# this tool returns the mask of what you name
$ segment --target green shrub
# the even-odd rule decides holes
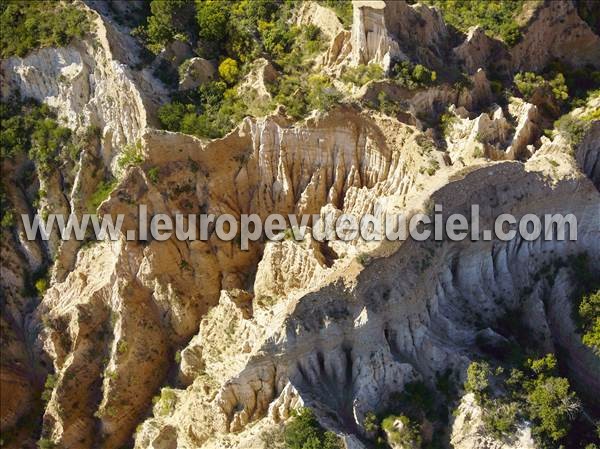
[[[248,106],[244,102],[244,98],[239,96],[235,89],[228,89],[224,81],[215,81],[200,86],[196,95],[193,99],[194,103],[183,104],[177,101],[161,106],[158,113],[162,126],[171,131],[176,131],[201,137],[217,138],[226,134],[246,115]]]
[[[569,98],[569,94],[564,75],[561,73],[556,74],[553,78],[547,79],[540,75],[530,72],[522,72],[515,75],[514,80],[516,86],[527,101],[531,101],[534,94],[538,90],[543,89],[549,92],[559,104],[564,104]]]
[[[148,177],[153,184],[157,184],[159,181],[159,168],[157,167],[151,167],[148,171],[147,173]]]
[[[290,53],[295,41],[300,36],[300,29],[294,26],[290,27],[284,22],[280,21],[273,22],[259,21],[258,24],[258,31],[261,37],[264,49],[277,60],[280,60]]]
[[[579,314],[579,320],[581,324],[582,338],[583,343],[591,348],[596,355],[600,356],[600,288],[594,292],[589,293],[582,296],[579,302],[579,306],[578,310]]]
[[[556,121],[554,123],[555,129],[564,135],[568,140],[572,146],[577,146],[583,139],[590,125],[589,122],[574,117],[570,114],[566,114]]]
[[[370,259],[368,255],[365,253],[360,253],[356,256],[356,260],[360,265],[365,266],[367,265]]]
[[[1,8],[0,26],[2,30],[0,34],[0,51],[2,59],[16,55],[22,57],[34,49],[45,47],[64,47],[75,37],[83,37],[91,28],[91,21],[86,12],[76,5],[63,2],[53,2],[33,0],[3,0]]]
[[[51,396],[53,391],[56,386],[57,380],[57,376],[53,374],[48,374],[45,381],[44,385],[44,389],[42,393],[41,397],[43,401],[48,402],[51,398]]]
[[[43,296],[49,285],[48,282],[49,281],[45,278],[41,278],[37,280],[36,280],[34,285],[37,292],[39,296]]]
[[[384,73],[382,67],[378,64],[372,63],[367,65],[361,64],[353,68],[347,68],[342,75],[341,80],[347,83],[352,83],[358,86],[361,86],[372,80],[378,80],[382,78]]]
[[[237,62],[233,59],[229,58],[224,59],[218,67],[218,71],[221,78],[230,85],[235,84],[240,74]]]
[[[177,400],[177,396],[174,390],[167,388],[162,388],[160,397],[157,402],[158,410],[158,414],[162,416],[167,415],[172,412],[176,404]]]
[[[51,439],[45,438],[41,438],[37,443],[38,448],[41,449],[54,449],[58,447],[56,443],[54,443]]]
[[[103,201],[107,199],[112,191],[116,185],[117,181],[115,180],[111,180],[107,181],[100,181],[97,186],[95,191],[93,192],[88,201],[88,211],[91,213],[95,213],[98,208]]]
[[[117,164],[119,168],[124,169],[131,166],[136,166],[141,164],[144,160],[142,153],[142,144],[140,140],[137,140],[135,143],[129,144],[125,146],[120,154],[119,153]]]
[[[371,433],[378,433],[380,430],[379,421],[376,415],[372,412],[367,412],[364,421],[363,426],[366,432]]]
[[[275,103],[285,106],[287,114],[297,119],[305,116],[313,110],[326,111],[339,101],[341,95],[334,87],[330,79],[323,75],[314,74],[309,76],[303,75],[286,75],[281,77],[275,89],[277,93],[274,99]]]
[[[421,437],[418,425],[410,420],[407,416],[403,415],[397,416],[392,415],[385,418],[382,422],[382,429],[386,432],[388,440],[392,445],[407,448],[413,448],[420,447],[421,443]]]
[[[5,229],[9,229],[13,227],[16,223],[13,211],[9,210],[5,211],[3,211],[1,220],[0,221],[0,227]]]
[[[487,362],[481,361],[483,362],[472,362],[467,369],[467,379],[464,386],[465,390],[470,393],[473,393],[477,401],[483,401],[487,396],[489,392],[491,370],[490,366]]]
[[[122,340],[120,340],[117,344],[117,353],[122,355],[126,353],[128,349],[128,345],[126,341]]]
[[[393,79],[400,85],[411,90],[436,84],[437,79],[437,73],[420,64],[413,65],[410,61],[397,61],[392,67],[391,71]]]
[[[160,107],[158,111],[158,116],[161,123],[164,128],[170,131],[179,131],[180,125],[187,110],[186,105],[176,102],[168,103]]]
[[[229,19],[229,6],[223,2],[215,0],[200,0],[196,2],[196,16],[199,32],[199,38],[209,42],[220,42],[224,41],[227,35],[227,27]]]
[[[574,393],[570,391],[570,386],[568,380],[564,378],[552,377],[541,377],[536,380],[532,389],[527,396],[529,412],[530,416],[535,420],[536,424],[534,428],[534,432],[539,435],[541,434],[548,437],[553,441],[557,442],[566,436],[569,430],[570,425],[569,421],[574,414],[579,408],[579,404]]]
[[[377,98],[377,103],[375,106],[378,110],[387,115],[392,116],[396,116],[400,111],[400,106],[395,102],[390,100],[388,96],[385,91],[379,91]]]
[[[505,403],[501,401],[492,400],[486,405],[482,417],[482,421],[486,432],[500,439],[507,435],[515,432],[517,420],[517,404],[513,402]]]
[[[307,408],[303,408],[293,414],[293,416],[285,428],[284,435],[285,442],[288,449],[341,449],[343,446],[341,440],[333,433],[325,430],[320,426],[311,409]]]
[[[449,112],[446,112],[440,116],[440,130],[444,136],[447,136],[452,129],[455,123],[457,123],[458,119],[455,115]]]
[[[567,436],[571,428],[571,423],[578,411],[580,406],[575,393],[571,391],[567,378],[557,377],[557,360],[552,353],[538,359],[528,359],[520,369],[513,368],[508,376],[504,375],[504,370],[500,368],[493,371],[487,362],[472,362],[468,369],[465,390],[475,393],[478,404],[482,407],[484,428],[487,432],[500,438],[513,433],[518,420],[527,420],[533,423],[533,432],[538,443],[543,447],[554,447]],[[489,387],[493,384],[494,388]]]
[[[1,102],[0,107],[0,118],[2,122],[2,133],[0,133],[0,154],[2,158],[13,158],[20,154],[28,155],[33,160],[41,174],[46,174],[57,168],[60,163],[69,159],[74,145],[73,137],[70,129],[61,126],[57,123],[55,115],[46,104],[40,105],[32,100],[22,101],[18,99],[12,99],[8,102]]]

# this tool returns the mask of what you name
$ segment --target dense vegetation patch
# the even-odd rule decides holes
[[[572,316],[582,336],[582,342],[593,350],[596,355],[600,356],[600,280],[590,269],[590,262],[587,254],[583,253],[569,259],[568,264],[577,281],[578,286],[572,297],[573,303],[573,311]]]
[[[434,85],[437,80],[437,73],[420,64],[413,64],[408,61],[398,61],[392,66],[391,71],[392,78],[400,85],[409,89],[414,89]]]
[[[214,39],[212,48],[204,46],[204,50],[222,58],[219,64],[219,79],[202,85],[196,89],[174,95],[172,102],[165,105],[159,110],[159,118],[164,128],[204,137],[215,138],[224,136],[246,115],[264,115],[273,110],[277,104],[283,105],[289,115],[299,119],[315,109],[326,110],[340,98],[329,77],[310,73],[314,58],[325,46],[319,27],[309,25],[301,28],[289,24],[292,5],[275,2],[259,3],[255,6],[264,8],[256,16],[246,3],[242,2],[235,7],[213,10],[212,2],[203,2],[197,5],[199,18],[207,27],[200,27],[202,33],[208,33]],[[239,89],[239,80],[255,66],[251,63],[259,53],[265,54],[283,74],[267,86],[274,101],[266,101],[250,88]],[[242,37],[235,28],[228,31],[212,25],[213,21],[220,22],[224,13],[230,22],[233,15],[236,21],[247,23]]]
[[[581,323],[581,327],[583,334],[582,339],[583,343],[592,349],[596,355],[600,357],[600,288],[595,291],[582,296],[580,302],[578,310]]]
[[[21,101],[15,99],[8,102],[1,102],[0,107],[0,119],[2,123],[2,132],[0,136],[0,155],[2,159],[18,157],[20,155],[26,155],[35,162],[39,171],[45,174],[57,168],[61,161],[68,159],[75,160],[78,156],[81,149],[73,140],[70,129],[59,125],[54,114],[46,104],[39,104],[31,100]]]
[[[341,449],[343,446],[342,442],[333,432],[325,431],[319,424],[311,409],[307,408],[303,408],[296,412],[286,426],[284,433],[285,444],[287,449]]]
[[[567,379],[558,375],[557,361],[552,353],[540,359],[529,359],[520,367],[512,368],[509,373],[501,366],[494,368],[487,362],[474,362],[469,366],[464,387],[467,392],[473,393],[478,404],[482,407],[484,429],[489,433],[499,438],[514,434],[518,423],[525,420],[533,423],[533,434],[540,446],[546,448],[553,448],[566,438],[571,428],[571,424],[580,409],[580,404]]]
[[[154,0],[150,2],[150,14],[145,25],[140,25],[131,33],[140,38],[153,53],[158,53],[170,42],[177,39],[185,41],[193,37],[197,32],[196,24],[193,18],[193,3],[188,0]]]
[[[341,78],[343,82],[351,83],[357,86],[361,86],[370,81],[382,79],[384,74],[383,69],[379,64],[372,63],[367,65],[363,64],[360,64],[356,67],[347,67],[342,74]]]
[[[490,0],[486,1],[474,0],[426,0],[426,3],[440,8],[446,22],[462,32],[466,32],[470,27],[478,25],[485,29],[488,33],[494,37],[499,37],[510,46],[514,45],[521,39],[521,33],[520,28],[515,19],[522,10],[525,0]]]
[[[23,57],[29,52],[38,48],[56,46],[65,46],[75,37],[82,37],[91,29],[91,22],[86,13],[72,4],[55,1],[21,0],[3,0],[0,4],[1,18],[0,26],[2,30],[0,41],[0,52],[3,59],[14,55]]]

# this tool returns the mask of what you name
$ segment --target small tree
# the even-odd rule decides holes
[[[531,417],[538,421],[534,431],[539,434],[544,433],[550,437],[553,441],[558,441],[566,436],[570,427],[569,421],[579,409],[579,403],[574,393],[570,391],[570,386],[568,380],[564,378],[553,377],[543,378],[543,377],[535,381],[535,386],[528,396],[529,409]]]
[[[222,61],[218,68],[219,74],[224,81],[231,85],[233,85],[237,80],[239,76],[239,70],[238,66],[237,61],[231,58],[227,58]]]
[[[467,379],[464,385],[466,391],[474,394],[478,402],[481,402],[487,395],[489,388],[489,379],[491,375],[491,370],[489,364],[486,362],[472,362],[467,369]]]
[[[224,41],[227,35],[227,27],[229,16],[229,9],[224,2],[214,0],[196,1],[196,8],[197,12],[196,17],[199,29],[199,35],[200,39],[210,42],[218,43]]]

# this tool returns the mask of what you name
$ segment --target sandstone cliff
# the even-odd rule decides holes
[[[109,175],[116,176],[115,186],[96,211],[101,215],[125,214],[121,238],[87,245],[61,241],[55,234],[49,243],[25,241],[22,224],[11,235],[2,230],[2,430],[13,428],[27,414],[43,415],[42,436],[65,448],[119,448],[131,443],[137,448],[270,448],[294,409],[311,406],[321,424],[342,437],[347,448],[370,448],[366,414],[385,410],[394,394],[416,379],[430,386],[446,371],[460,387],[468,364],[482,355],[481,334],[499,338],[498,318],[525,309],[521,325],[539,335],[539,344],[550,351],[566,351],[570,378],[597,398],[599,360],[581,341],[571,320],[569,299],[578,284],[567,267],[557,267],[552,281],[538,274],[560,259],[586,251],[593,275],[600,273],[600,124],[594,118],[576,143],[562,130],[545,137],[546,112],[522,98],[511,97],[498,106],[487,75],[492,65],[504,72],[540,69],[556,57],[580,65],[600,62],[600,38],[580,19],[570,2],[543,2],[526,23],[522,41],[512,49],[475,28],[456,46],[438,8],[404,2],[354,1],[352,31],[345,31],[331,9],[309,1],[295,15],[296,24],[318,24],[330,44],[318,59],[319,68],[335,77],[345,68],[374,62],[387,71],[394,60],[409,60],[440,70],[452,63],[466,72],[463,86],[445,80],[434,86],[409,89],[385,80],[371,81],[328,111],[316,111],[295,123],[280,110],[261,118],[248,117],[222,139],[206,139],[157,129],[156,108],[168,93],[147,69],[137,70],[136,43],[119,28],[93,9],[95,32],[65,48],[48,48],[2,61],[3,96],[15,91],[53,106],[66,125],[81,132],[91,126],[100,128],[73,169],[71,190],[64,190],[63,172],[37,182],[50,194],[41,208],[83,214],[95,187]],[[211,233],[209,241],[128,241],[127,231],[137,229],[139,203],[148,205],[148,214],[203,213],[242,215],[374,213],[375,207],[409,216],[430,211],[432,203],[443,205],[443,215],[468,214],[471,203],[481,205],[481,228],[490,227],[498,214],[574,214],[578,224],[578,241],[481,240],[477,241],[319,242],[314,239],[252,242],[247,252]],[[458,415],[450,420],[446,438],[456,448],[535,448],[528,423],[522,423],[512,445],[481,433],[480,413],[470,394],[458,399]],[[40,300],[23,292],[26,275],[54,258],[50,286]],[[271,100],[266,84],[281,75],[263,59],[242,81]],[[11,171],[8,195],[18,211],[33,212],[15,178],[25,159],[2,164]],[[34,407],[47,373],[53,373],[43,413]],[[392,113],[368,107],[383,94],[400,109]],[[580,119],[598,110],[597,96],[570,114]],[[431,123],[444,113],[451,119],[443,135]],[[134,151],[140,163],[119,165],[121,154]],[[21,435],[24,445],[32,445],[35,435]]]

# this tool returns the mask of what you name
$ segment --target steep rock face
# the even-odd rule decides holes
[[[600,121],[594,119],[589,125],[588,129],[583,136],[581,141],[576,150],[576,158],[582,171],[590,178],[600,192]],[[596,96],[585,107],[577,109],[570,114],[579,120],[590,121],[587,117],[600,109],[600,97]]]
[[[450,366],[461,376],[471,358],[479,353],[475,338],[480,330],[494,325],[495,320],[504,313],[522,307],[522,291],[550,292],[544,281],[533,281],[535,271],[557,257],[586,249],[594,254],[598,231],[598,194],[586,178],[564,179],[555,185],[538,172],[529,172],[519,163],[504,163],[479,169],[434,193],[433,198],[449,213],[463,211],[470,203],[487,204],[482,223],[490,224],[493,217],[509,208],[518,215],[535,210],[547,212],[559,209],[576,215],[579,223],[578,242],[529,242],[518,239],[507,243],[495,242],[425,244],[406,242],[392,256],[374,261],[363,270],[350,288],[340,279],[301,297],[294,295],[278,301],[267,321],[259,313],[244,324],[235,324],[233,335],[250,325],[254,338],[236,340],[250,342],[251,353],[243,356],[245,367],[218,388],[218,395],[202,396],[213,405],[195,419],[202,420],[193,427],[199,447],[209,447],[207,425],[219,432],[244,430],[248,424],[269,413],[269,404],[284,392],[289,381],[306,404],[317,409],[323,424],[361,436],[360,424],[365,413],[382,407],[381,398],[401,390],[404,383],[416,378],[432,382],[436,374]],[[214,380],[233,375],[238,369],[224,371],[206,351],[212,351],[210,341],[197,342],[193,352],[203,360],[200,372]],[[201,323],[201,335],[219,338],[214,326],[225,316],[231,316],[223,302]],[[155,415],[138,434],[138,447],[155,430],[163,427],[163,419]],[[548,345],[563,344],[566,340],[552,323],[551,317]],[[187,441],[186,424],[175,431],[179,442]],[[519,208],[515,211],[512,197],[523,195]],[[182,416],[183,410],[176,407],[170,416]],[[491,187],[486,181],[491,176],[499,181]],[[262,347],[258,350],[256,336],[261,334]],[[560,198],[570,198],[567,210]],[[543,294],[531,299],[541,304]],[[425,282],[432,275],[434,282]],[[175,419],[168,421],[173,427]]]
[[[343,31],[343,27],[336,14],[332,9],[322,6],[316,2],[308,1],[302,5],[297,14],[296,21],[297,25],[301,26],[311,24],[318,26],[321,31],[325,35],[328,40],[334,39],[337,35]]]
[[[44,435],[67,447],[121,447],[134,435],[138,448],[203,447],[270,447],[267,437],[300,404],[313,406],[323,424],[343,434],[348,448],[364,448],[363,417],[409,381],[420,378],[431,384],[436,374],[450,366],[459,379],[470,360],[480,355],[476,336],[493,328],[498,316],[524,306],[533,312],[528,327],[543,330],[545,348],[568,346],[581,383],[596,391],[594,358],[559,317],[567,315],[567,298],[573,283],[564,271],[555,287],[533,279],[536,272],[555,258],[588,249],[593,255],[593,270],[598,270],[598,191],[579,173],[564,136],[537,141],[540,131],[537,109],[517,100],[506,110],[489,106],[491,94],[486,75],[475,66],[490,64],[492,51],[475,52],[479,41],[494,48],[479,32],[457,53],[472,74],[473,86],[458,90],[445,86],[394,93],[411,115],[403,123],[379,113],[344,106],[295,124],[277,115],[261,119],[247,119],[227,137],[211,141],[148,128],[158,86],[117,61],[132,63],[125,38],[100,22],[98,33],[112,36],[96,48],[87,40],[63,50],[43,50],[23,60],[10,59],[5,72],[14,85],[57,107],[73,127],[96,124],[102,128],[101,139],[84,152],[72,193],[51,207],[81,211],[98,180],[89,173],[108,166],[124,145],[138,142],[145,162],[118,172],[119,184],[99,210],[100,214],[126,214],[121,240],[80,249],[63,245],[58,248],[62,274],[55,276],[33,323],[45,322],[39,343],[52,360],[57,379],[44,415]],[[269,213],[330,214],[373,212],[375,206],[410,215],[428,208],[434,201],[443,204],[445,213],[466,212],[470,203],[482,204],[485,224],[497,213],[574,212],[581,226],[579,242],[405,242],[293,242],[286,229],[281,242],[251,243],[248,251],[240,251],[238,242],[222,242],[211,233],[208,242],[164,241],[126,241],[127,231],[137,230],[139,204],[148,204],[148,213],[257,213],[264,219]],[[433,67],[443,61],[447,32],[437,10],[403,2],[355,2],[355,23],[351,34],[332,25],[328,62],[387,63],[394,57],[411,57]],[[2,353],[2,388],[12,388],[18,400],[3,402],[3,426],[10,426],[25,412],[31,399],[30,385],[40,385],[34,369],[14,369],[32,363],[22,348],[35,346],[17,331],[31,328],[25,300],[15,293],[23,284],[20,267],[37,267],[45,256],[44,248],[23,241],[20,227],[15,241],[1,247],[10,262],[1,275],[11,280],[8,320],[3,302],[2,326],[11,333],[11,346]],[[434,117],[452,103],[459,118],[446,149],[436,148],[431,136],[414,127],[423,115]],[[576,160],[598,188],[597,122],[577,149]],[[174,359],[179,366],[177,376],[182,389],[163,388]],[[458,427],[456,431],[469,444],[497,444]],[[479,148],[478,135],[486,141],[485,152],[465,158],[460,147]],[[482,156],[530,161],[493,163]],[[470,110],[481,108],[489,111],[470,121]],[[363,93],[365,99],[378,93],[370,84]],[[53,200],[62,193],[55,178]],[[15,190],[10,197],[22,201],[23,193]],[[62,260],[61,251],[78,260]],[[72,89],[59,75],[72,80]]]
[[[580,18],[573,2],[544,0],[544,2],[533,10],[532,15],[525,27],[522,40],[511,50],[514,70],[523,71],[540,71],[555,59],[566,62],[573,66],[580,67],[590,64],[596,68],[600,67],[600,37],[592,31],[586,22]]]
[[[147,73],[134,71],[127,66],[136,64],[138,49],[130,37],[123,34],[92,11],[86,10],[92,19],[93,30],[89,35],[65,48],[44,48],[33,52],[24,58],[13,57],[1,61],[2,85],[2,97],[6,98],[18,91],[21,97],[30,97],[56,108],[60,122],[73,130],[75,135],[89,134],[78,161],[67,165],[28,185],[23,185],[19,177],[29,162],[19,159],[11,166],[3,165],[3,173],[10,173],[3,184],[8,187],[7,198],[18,211],[31,212],[26,195],[31,198],[33,190],[38,187],[46,192],[39,205],[39,213],[51,212],[67,214],[89,212],[87,201],[107,172],[124,146],[135,142],[152,119],[158,96],[164,94]],[[31,394],[39,395],[45,377],[43,357],[32,342],[38,330],[36,320],[30,316],[37,302],[27,272],[32,273],[55,259],[50,280],[61,282],[74,267],[80,242],[74,240],[63,242],[54,233],[48,243],[26,240],[22,223],[17,219],[15,236],[3,230],[2,246],[3,260],[13,260],[15,264],[2,264],[2,291],[8,300],[3,305],[2,324],[11,343],[2,354],[2,392],[11,391],[11,401],[3,401],[3,430],[37,406],[31,403]],[[65,441],[75,438],[69,432],[79,432],[71,429],[66,431]],[[87,422],[81,426],[89,430],[96,426]],[[70,410],[65,419],[69,424],[73,414]],[[24,345],[30,349],[21,351],[12,350]],[[24,441],[32,435],[21,435]],[[91,419],[91,410],[84,419]],[[92,132],[97,126],[99,133]]]
[[[47,48],[41,49],[23,58],[13,57],[2,61],[3,97],[16,90],[20,91],[21,96],[34,98],[58,109],[66,123],[73,130],[93,125],[101,128],[103,158],[107,166],[123,146],[136,140],[149,122],[153,123],[152,114],[156,107],[157,97],[165,94],[148,73],[133,71],[124,64],[135,64],[137,47],[108,23],[104,22],[95,12],[89,11],[93,18],[94,31],[85,39],[64,48]]]
[[[515,436],[514,441],[508,442],[497,440],[485,435],[483,428],[481,408],[477,406],[474,396],[471,393],[463,397],[457,411],[458,413],[453,426],[451,441],[453,448],[459,449],[537,449],[531,435],[531,428],[524,426],[520,427]]]
[[[440,12],[436,9],[428,7],[422,4],[408,5],[404,0],[389,2],[379,1],[353,1],[352,49],[351,60],[353,65],[360,64],[376,63],[383,66],[385,70],[389,69],[392,60],[399,59],[415,58],[430,67],[436,67],[440,65],[441,49],[445,48],[448,33]]]
[[[41,336],[46,352],[53,358],[57,381],[44,417],[44,432],[55,441],[71,447],[87,447],[98,444],[108,447],[117,447],[124,441],[133,429],[153,390],[158,387],[164,376],[167,345],[158,313],[151,300],[151,291],[143,288],[135,278],[126,255],[133,260],[141,258],[139,248],[126,247],[121,253],[121,243],[111,244],[102,243],[80,252],[77,267],[63,282],[55,285],[44,297],[40,310],[48,324]]]
[[[122,241],[109,247],[101,245],[90,250],[81,250],[76,270],[45,295],[42,314],[77,330],[72,338],[85,347],[96,341],[96,323],[81,325],[82,317],[70,311],[77,307],[98,308],[98,316],[114,317],[103,346],[108,361],[90,360],[76,348],[59,338],[65,325],[42,335],[45,348],[54,361],[59,383],[45,415],[45,431],[56,441],[76,445],[75,433],[86,441],[102,442],[108,448],[122,444],[158,387],[170,349],[194,335],[202,318],[212,311],[218,303],[228,311],[222,325],[202,331],[201,348],[219,348],[217,355],[198,349],[182,351],[188,368],[182,367],[184,378],[194,379],[194,367],[205,367],[207,356],[215,371],[225,370],[229,377],[243,368],[252,350],[252,341],[263,341],[265,333],[245,324],[253,315],[268,317],[272,300],[323,277],[338,253],[307,241],[304,248],[291,246],[289,251],[273,248],[258,271],[263,283],[254,290],[263,293],[255,300],[241,289],[247,288],[262,253],[262,243],[252,243],[249,251],[241,251],[235,242],[223,242],[212,233],[208,242],[165,241],[146,244]],[[409,190],[419,166],[432,156],[420,156],[419,145],[405,126],[393,121],[386,125],[357,112],[342,109],[324,116],[311,118],[303,126],[287,127],[281,117],[245,121],[238,129],[223,139],[207,142],[179,134],[149,131],[143,137],[147,166],[130,168],[110,197],[100,208],[101,214],[125,214],[123,234],[138,227],[137,204],[148,204],[148,214],[181,212],[190,213],[257,213],[263,217],[272,212],[318,214],[325,205],[345,211],[369,212],[374,198],[398,191]],[[89,385],[78,389],[63,387],[63,379],[71,379],[70,359],[77,365],[87,359]],[[93,286],[100,282],[99,290],[78,286],[77,275],[83,279],[91,277],[88,262],[101,256],[112,263],[106,270],[95,269]],[[71,403],[81,394],[88,396],[86,409],[53,405]],[[256,406],[255,420],[268,405],[273,394],[267,394]],[[158,167],[158,183],[148,181],[144,168]],[[162,341],[148,353],[137,346],[144,341]],[[214,339],[228,332],[232,335],[230,348]],[[271,280],[263,274],[270,264],[280,264]],[[406,143],[404,152],[390,149],[399,137]],[[225,430],[232,425],[219,417],[216,427]],[[240,354],[237,341],[244,340],[250,345]],[[251,419],[250,415],[232,426],[240,428]],[[298,269],[295,282],[287,277]],[[101,433],[92,432],[100,424]],[[132,379],[145,379],[134,385]]]
[[[492,67],[499,73],[506,73],[510,68],[511,63],[510,56],[505,45],[501,42],[486,35],[485,30],[478,26],[470,29],[464,42],[453,50],[456,57],[469,74],[474,74],[478,69]]]

